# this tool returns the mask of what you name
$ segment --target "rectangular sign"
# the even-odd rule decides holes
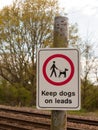
[[[39,49],[37,55],[37,108],[39,109],[58,110],[79,110],[80,108],[80,74],[79,55],[79,51],[76,49],[53,48],[49,48],[47,49]]]

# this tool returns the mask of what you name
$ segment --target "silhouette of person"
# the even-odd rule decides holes
[[[56,70],[57,69],[58,71],[58,69],[55,64],[55,61],[53,61],[53,65],[51,66],[50,70],[52,70],[52,71],[50,76],[51,78],[54,73],[55,77],[57,77]]]

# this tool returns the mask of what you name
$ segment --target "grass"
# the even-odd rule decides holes
[[[81,110],[73,111],[68,111],[67,113],[71,115],[84,116],[91,116],[98,117],[98,110],[94,111],[89,111],[82,109]]]

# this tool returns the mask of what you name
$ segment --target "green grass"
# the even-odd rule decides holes
[[[71,115],[84,116],[91,116],[98,117],[98,110],[94,111],[90,111],[90,112],[86,110],[82,109],[81,110],[73,111],[67,111],[67,113]]]

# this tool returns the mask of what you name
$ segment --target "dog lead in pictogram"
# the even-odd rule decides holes
[[[58,76],[60,79],[61,75],[64,75],[64,78],[66,78],[66,73],[68,70],[66,67],[63,72],[62,70],[61,70],[56,67],[55,62],[54,60],[53,63],[50,69],[51,71],[52,69],[50,77],[52,77],[54,73],[55,77],[57,77],[56,70],[59,70],[59,76]]]

